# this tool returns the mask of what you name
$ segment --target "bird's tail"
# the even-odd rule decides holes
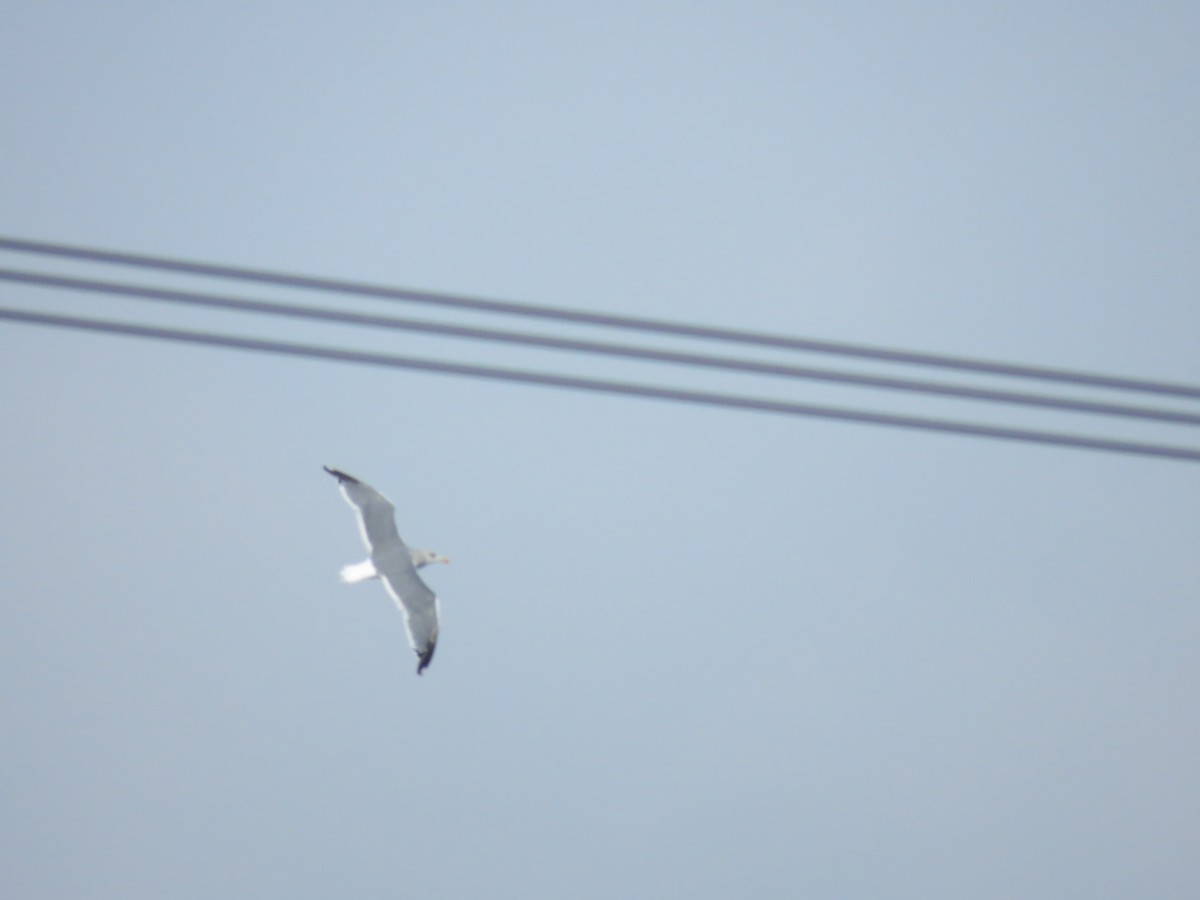
[[[346,565],[340,571],[341,580],[346,583],[355,583],[378,577],[378,573],[370,559],[359,563]]]

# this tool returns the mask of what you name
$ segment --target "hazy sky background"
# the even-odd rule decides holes
[[[628,897],[1193,898],[1200,895],[1199,471],[1195,465],[698,408],[0,324],[3,428],[0,443],[0,894],[12,898]],[[1200,382],[1200,10],[1192,3],[4,4],[0,29],[0,234],[597,310],[1194,383]],[[1194,445],[1197,432],[467,344],[156,307],[2,284],[2,305],[851,406]],[[340,586],[337,568],[364,556],[351,517],[322,463],[359,475],[396,501],[402,535],[454,558],[427,579],[442,597],[443,635],[432,667],[418,680],[399,616],[378,585]],[[152,276],[0,254],[0,264],[148,281]],[[433,316],[433,312],[326,296],[329,306]],[[285,292],[214,283],[202,287],[261,298]],[[796,363],[885,369],[775,354]]]

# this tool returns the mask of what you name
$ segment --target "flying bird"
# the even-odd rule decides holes
[[[430,665],[438,637],[438,602],[436,596],[418,575],[417,570],[431,563],[450,563],[449,559],[428,550],[409,548],[400,538],[394,518],[395,507],[387,498],[365,483],[341,471],[324,466],[324,470],[337,479],[341,494],[356,512],[359,528],[370,555],[368,559],[360,563],[344,566],[339,573],[343,582],[352,583],[378,578],[403,613],[409,641],[418,657],[417,675]]]

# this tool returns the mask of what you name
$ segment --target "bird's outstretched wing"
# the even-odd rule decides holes
[[[438,604],[436,596],[421,579],[409,560],[405,557],[403,566],[389,567],[389,571],[381,571],[380,576],[387,591],[404,614],[406,630],[412,647],[418,656],[417,674],[421,674],[432,659],[438,636]]]
[[[398,532],[394,518],[395,508],[387,498],[365,483],[341,471],[324,466],[324,470],[337,479],[341,493],[348,503],[356,512],[361,535],[373,559],[378,554],[386,553],[398,547],[405,548]]]
[[[399,536],[394,517],[394,507],[389,500],[370,486],[348,474],[325,466],[324,470],[337,479],[341,492],[351,507],[355,509],[361,533],[371,556],[373,566],[388,593],[403,613],[409,641],[419,659],[417,673],[421,674],[431,661],[438,637],[438,605],[436,596],[419,576],[413,564],[410,552]]]

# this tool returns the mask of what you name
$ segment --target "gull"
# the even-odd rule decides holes
[[[417,570],[431,563],[439,562],[449,564],[450,560],[429,550],[408,548],[399,536],[394,516],[394,506],[387,498],[365,483],[342,471],[325,466],[324,470],[337,479],[341,494],[356,512],[360,532],[371,556],[364,562],[343,566],[339,574],[343,582],[355,583],[379,577],[389,594],[403,613],[409,641],[418,657],[417,675],[421,675],[432,659],[438,636],[438,602],[436,596],[418,575]]]

